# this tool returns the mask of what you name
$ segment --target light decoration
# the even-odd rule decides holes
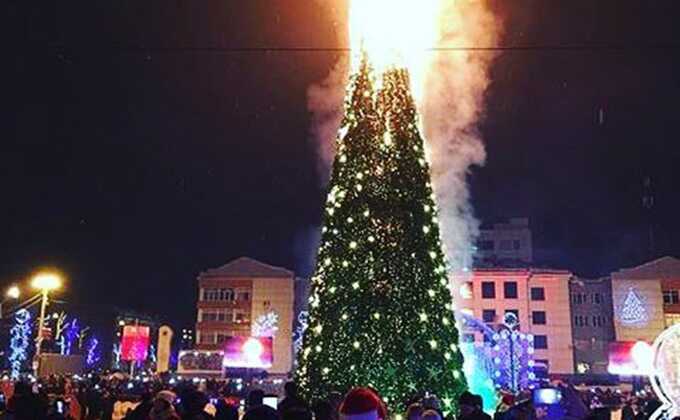
[[[622,324],[632,326],[642,326],[646,324],[649,318],[644,300],[636,290],[632,287],[630,287],[620,307],[619,319]]]
[[[294,350],[297,355],[302,347],[304,334],[307,329],[309,325],[308,319],[309,313],[306,311],[301,311],[297,317],[297,326],[295,330],[294,337]]]
[[[77,319],[73,318],[70,323],[66,324],[62,337],[61,346],[61,355],[71,355],[73,350],[73,345],[79,337],[81,329],[79,325]]]
[[[533,370],[534,365],[533,356],[534,350],[533,335],[521,333],[519,329],[519,320],[514,313],[509,312],[504,315],[503,324],[499,325],[499,331],[492,336],[486,343],[490,356],[495,363],[493,379],[497,388],[516,392],[531,387],[535,382],[536,376]]]
[[[94,369],[98,365],[101,360],[101,349],[99,345],[99,340],[93,336],[90,336],[87,340],[85,346],[86,365],[88,369]]]
[[[274,337],[279,328],[278,329],[279,319],[279,315],[274,311],[269,311],[257,317],[253,323],[251,329],[251,335],[254,337]]]
[[[660,400],[662,404],[652,415],[649,419],[653,420],[665,418],[670,419],[680,417],[680,324],[676,324],[663,331],[656,339],[652,347],[653,351],[652,367],[653,367],[650,377],[650,382],[654,391]]]
[[[25,362],[28,358],[28,350],[31,343],[31,334],[32,328],[31,315],[29,311],[25,309],[20,309],[15,314],[14,318],[15,322],[14,326],[10,330],[10,345],[9,360],[11,376],[14,379],[18,379]]]

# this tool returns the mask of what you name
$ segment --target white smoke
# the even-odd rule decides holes
[[[479,231],[479,223],[475,217],[470,201],[470,194],[467,178],[472,166],[483,164],[486,156],[478,125],[484,114],[485,91],[489,83],[488,68],[495,55],[487,51],[456,50],[433,51],[426,82],[424,97],[420,106],[435,192],[437,196],[443,238],[450,264],[455,271],[472,265],[472,248]],[[499,34],[499,22],[483,0],[446,0],[441,16],[442,32],[438,48],[485,47],[495,45]]]
[[[335,153],[335,141],[343,115],[343,104],[349,73],[349,55],[345,55],[339,60],[326,78],[320,83],[311,85],[307,90],[308,107],[312,114],[311,134],[313,142],[317,149],[318,159],[318,172],[324,186],[328,183],[330,175],[330,169]]]
[[[423,98],[419,104],[434,186],[438,204],[443,238],[450,264],[455,271],[472,266],[472,246],[478,234],[479,225],[470,202],[470,194],[467,178],[472,166],[484,164],[485,152],[478,125],[484,114],[484,94],[489,83],[488,68],[495,55],[487,51],[452,50],[454,51],[432,51]],[[348,53],[336,65],[324,81],[308,88],[308,106],[313,115],[311,133],[319,155],[319,173],[324,185],[328,182],[330,168],[334,155],[334,142],[343,112],[343,101],[348,78],[349,58]],[[442,0],[441,26],[442,32],[437,48],[495,46],[499,33],[499,24],[484,0]],[[339,12],[344,8],[331,8],[342,46],[347,33],[345,23],[346,15]]]

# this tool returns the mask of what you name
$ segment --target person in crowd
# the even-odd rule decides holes
[[[31,385],[25,382],[21,381],[15,384],[14,393],[7,405],[7,412],[11,415],[13,420],[42,420],[46,418],[48,409],[46,402],[33,393]]]
[[[319,400],[314,403],[312,407],[313,414],[315,420],[337,420],[336,410],[334,410],[333,405],[329,401],[325,400]]]
[[[247,404],[248,408],[242,420],[278,420],[279,417],[277,411],[273,408],[263,404],[265,393],[259,389],[253,389],[248,395]]]
[[[313,420],[313,415],[311,411],[305,407],[299,406],[289,407],[285,412],[280,412],[281,420]]]
[[[406,420],[421,420],[424,410],[421,404],[419,403],[412,403],[408,408],[406,414]]]
[[[387,410],[386,406],[377,392],[368,388],[355,388],[346,395],[339,408],[340,416],[341,420],[387,420]]]
[[[465,391],[460,395],[458,403],[459,403],[459,420],[490,420],[491,417],[483,411],[483,402],[482,398],[467,391]]]
[[[180,419],[175,410],[173,404],[176,399],[176,395],[170,391],[160,391],[153,401],[147,417],[150,420],[180,420]]]
[[[492,420],[491,416],[485,412],[484,411],[484,401],[482,396],[481,395],[473,394],[474,399],[475,403],[475,412],[477,416],[476,418],[482,419],[485,420]]]
[[[147,390],[142,393],[140,403],[123,419],[128,420],[146,420],[148,417],[154,402],[151,392]]]
[[[183,410],[181,416],[182,420],[204,420],[213,419],[214,417],[208,414],[205,410],[205,408],[209,401],[205,394],[202,392],[194,389],[184,394],[181,399],[181,402]]]
[[[239,416],[238,411],[238,406],[233,404],[228,403],[225,398],[220,398],[217,403],[216,407],[216,411],[215,420],[238,420]]]
[[[441,416],[437,411],[432,409],[428,409],[422,413],[421,418],[423,420],[442,420]]]
[[[297,389],[296,383],[291,381],[284,384],[284,389],[285,397],[278,405],[277,411],[282,415],[286,411],[293,408],[300,408],[308,411],[308,404],[299,397]]]

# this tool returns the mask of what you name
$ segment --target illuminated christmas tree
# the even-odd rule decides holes
[[[297,380],[307,398],[324,398],[333,392],[344,392],[355,386],[371,386],[378,390],[393,409],[402,409],[409,398],[419,393],[429,393],[441,398],[444,411],[453,411],[458,396],[466,387],[448,282],[447,265],[442,247],[435,203],[414,101],[410,92],[408,71],[390,69],[375,79],[365,56],[361,65],[352,78],[345,104],[345,114],[337,141],[337,148],[325,211],[321,243],[310,291],[309,323],[298,358]]]
[[[622,305],[620,319],[623,324],[639,324],[644,323],[648,320],[647,312],[642,299],[633,288],[630,287]]]

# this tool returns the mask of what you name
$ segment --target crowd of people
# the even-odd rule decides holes
[[[390,413],[377,391],[366,388],[356,388],[344,396],[338,394],[326,400],[309,402],[300,397],[293,382],[286,383],[283,390],[284,398],[279,401],[278,397],[265,392],[261,382],[243,386],[243,382],[208,380],[182,380],[146,377],[142,380],[113,375],[105,376],[74,377],[54,376],[37,380],[15,382],[3,380],[1,384],[0,407],[4,419],[11,420],[244,420],[438,420],[454,417],[458,420],[491,420],[493,416],[483,411],[484,403],[481,396],[466,391],[459,396],[457,413],[444,413],[436,397],[428,396],[410,402],[403,413]],[[548,403],[535,398],[535,391],[501,394],[493,420],[530,420],[547,419],[590,420],[608,419],[617,420],[645,420],[660,406],[652,393],[624,393],[607,389],[592,388],[581,390],[566,384],[553,384],[549,389],[560,398]]]

